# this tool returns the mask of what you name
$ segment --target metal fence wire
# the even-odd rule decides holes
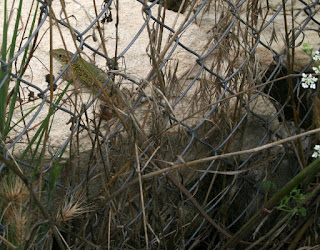
[[[31,233],[24,233],[25,244],[35,248],[61,246],[49,221],[53,221],[67,244],[74,249],[92,249],[97,247],[119,249],[157,248],[161,249],[196,248],[220,249],[259,211],[267,211],[263,220],[237,243],[240,248],[269,249],[276,244],[279,248],[288,246],[307,218],[273,208],[263,208],[266,201],[311,162],[316,136],[312,134],[264,148],[260,148],[316,128],[318,123],[314,117],[319,90],[302,89],[300,73],[308,72],[313,62],[309,57],[297,71],[296,63],[303,43],[317,44],[309,34],[318,35],[320,26],[317,17],[319,1],[218,1],[183,1],[182,5],[174,1],[102,1],[88,8],[85,2],[71,1],[64,6],[58,1],[43,1],[37,0],[31,10],[35,10],[34,29],[21,17],[25,33],[11,60],[0,59],[2,74],[0,87],[3,91],[10,78],[5,104],[6,110],[1,133],[1,180],[6,183],[14,167],[33,187],[27,192],[32,198],[22,200],[18,208],[32,214],[29,224]],[[74,81],[90,70],[78,62],[79,56],[101,69],[93,74],[105,74],[105,80],[97,92]],[[74,70],[73,74],[69,63],[62,67],[53,57],[54,68],[63,67],[58,74],[50,68],[50,26],[54,28],[53,49],[64,48],[60,34],[68,41],[67,45]],[[17,233],[4,208],[6,203],[1,201],[1,244]],[[132,8],[142,19],[137,23],[133,14],[123,21],[127,9]],[[37,198],[43,206],[39,211],[32,206]],[[87,14],[88,20],[76,15],[81,11]],[[174,3],[179,7],[173,11],[162,7],[173,7]],[[309,207],[309,216],[317,213]],[[311,235],[320,228],[314,225]],[[31,77],[38,73],[43,78]],[[47,218],[42,208],[49,213]],[[16,236],[15,244],[20,245]]]

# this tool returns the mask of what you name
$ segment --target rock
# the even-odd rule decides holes
[[[264,96],[258,95],[253,101],[248,104],[248,108],[242,110],[243,116],[247,112],[247,117],[236,134],[234,138],[230,148],[230,152],[252,149],[256,147],[264,144],[270,142],[269,130],[274,131],[279,127],[279,120],[274,118],[278,112],[268,98]],[[247,154],[243,155],[240,155],[239,158],[242,162],[246,160],[248,156]]]
[[[128,75],[139,83],[149,75],[152,70],[152,65],[150,57],[150,39],[149,35],[153,34],[155,26],[149,24],[152,33],[148,34],[147,27],[143,27],[147,15],[142,12],[143,5],[137,1],[124,0],[119,3],[119,17],[118,32],[116,32],[115,21],[116,10],[112,7],[111,12],[114,17],[111,23],[100,24],[104,36],[109,58],[114,57],[117,46],[117,55],[122,55],[119,61],[119,72]],[[40,29],[39,33],[40,41],[23,79],[33,83],[43,90],[47,87],[45,76],[49,71],[49,49],[50,39],[48,29],[50,22],[46,21]],[[49,141],[50,155],[57,151],[71,134],[70,115],[59,109],[53,118],[49,135]],[[95,17],[93,3],[86,2],[66,1],[66,10],[72,27],[81,32],[85,30]],[[190,24],[179,37],[179,41],[187,47],[191,47],[195,52],[200,53],[207,42],[206,34],[196,25]],[[186,71],[196,64],[197,57],[193,56],[179,45],[170,57],[170,64],[176,63],[175,77],[182,77]],[[184,16],[181,13],[177,19],[177,13],[167,10],[164,22],[175,31],[184,20]],[[97,55],[93,56],[93,52],[85,48],[82,55],[86,60],[90,60],[102,69],[106,70],[106,62],[104,58]],[[74,106],[75,98],[71,86],[59,105],[73,113],[75,110]],[[100,43],[95,41],[94,37],[99,37],[95,26],[84,35],[86,43],[103,53]],[[83,103],[88,103],[92,97],[91,90],[81,90],[81,95],[78,95],[77,106],[77,111],[79,114]],[[72,36],[67,28],[59,26],[69,51],[75,52]],[[31,125],[32,127],[45,119],[48,113],[49,104],[45,103],[40,112]],[[133,92],[138,86],[118,75],[115,82],[121,81],[121,88],[125,88]],[[64,47],[57,27],[53,24],[54,49]],[[92,145],[87,133],[83,129],[80,151],[88,149]],[[22,154],[28,139],[24,135],[20,141],[21,143],[15,145],[15,154]],[[57,18],[64,17],[59,1],[54,1],[52,7]],[[58,87],[54,93],[54,97],[58,96],[67,85],[65,81],[57,81]],[[166,46],[168,40],[172,34],[164,28],[163,35],[162,49]],[[30,109],[40,104],[42,100],[38,99],[32,102],[23,103],[25,109]],[[93,118],[98,109],[93,106],[87,110],[89,120]],[[13,138],[23,131],[18,125],[8,136]],[[38,91],[22,83],[21,88],[34,91],[37,97]],[[28,12],[22,11],[21,21],[25,24]],[[58,63],[53,61],[56,76],[61,67]],[[22,117],[18,111],[14,116],[14,122],[18,122]],[[152,15],[157,16],[158,6],[154,6],[151,10]],[[29,136],[33,137],[38,127],[28,131]],[[34,111],[24,119],[28,121],[33,117]],[[174,43],[165,54],[172,53]],[[147,86],[145,91],[150,95],[150,87]],[[31,5],[31,0],[23,3]],[[4,15],[1,9],[0,15]],[[93,123],[89,126],[93,129]],[[132,99],[132,106],[135,100]],[[83,121],[86,119],[83,114]],[[66,151],[68,154],[69,146]]]

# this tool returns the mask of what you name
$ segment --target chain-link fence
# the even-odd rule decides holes
[[[317,50],[319,1],[181,1],[129,1],[73,2],[21,1],[22,6],[14,2],[3,10],[2,50],[0,83],[1,111],[1,204],[1,244],[11,247],[52,248],[97,249],[192,248],[222,249],[238,244],[238,248],[261,249],[313,246],[318,245],[319,220],[316,195],[319,186],[313,174],[308,182],[304,180],[286,191],[273,202],[274,195],[312,162],[313,146],[318,143],[314,132],[302,134],[317,128],[318,90],[301,88],[301,73],[310,71],[313,61],[300,47],[306,42]],[[312,196],[305,200],[307,191]],[[59,66],[64,69],[57,73]]]

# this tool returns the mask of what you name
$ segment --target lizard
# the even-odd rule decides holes
[[[72,70],[74,72],[78,86],[83,87],[89,88],[95,93],[101,90],[102,86],[108,79],[108,75],[102,70],[94,65],[79,57],[77,57],[71,64],[71,65],[64,75],[64,79],[68,81],[73,80],[72,74]],[[117,91],[111,79],[110,81],[104,89],[103,93],[98,97],[107,105],[101,106],[102,110],[102,114],[103,118],[107,120],[111,119],[113,114],[112,109],[110,106],[112,102],[119,107],[121,103],[121,98],[117,93]],[[53,58],[57,61],[63,66],[66,67],[74,54],[61,48],[53,50]]]

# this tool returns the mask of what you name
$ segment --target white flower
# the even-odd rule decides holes
[[[318,78],[312,76],[312,74],[310,74],[307,76],[304,72],[302,75],[302,82],[301,84],[303,88],[310,88],[315,89],[316,87],[316,85],[315,84],[318,79]]]
[[[316,74],[319,74],[320,72],[319,66],[317,67],[312,67],[312,68]]]
[[[320,60],[320,52],[318,51],[316,51],[314,56],[313,59],[315,61],[316,61]]]
[[[312,155],[313,158],[318,158],[320,154],[320,145],[315,145],[314,148],[315,151]]]

